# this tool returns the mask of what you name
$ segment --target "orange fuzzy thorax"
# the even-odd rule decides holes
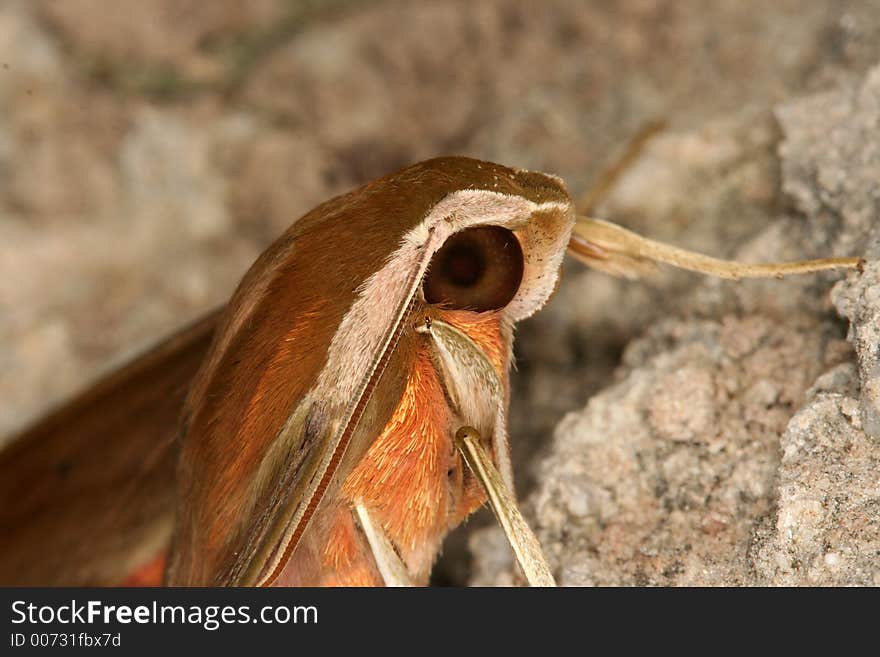
[[[356,500],[360,500],[392,541],[416,582],[426,582],[444,536],[485,501],[484,493],[466,470],[453,442],[455,420],[445,398],[440,376],[432,360],[429,343],[420,347],[410,367],[402,396],[389,421],[357,466],[347,477],[342,488],[343,507],[332,522],[321,559],[323,585],[363,585],[364,580],[375,576],[375,566],[358,566],[359,560],[372,558],[363,538],[356,533],[351,510]],[[505,383],[509,353],[497,315],[476,316],[472,313],[449,311],[440,313],[437,317],[464,331],[484,350]]]

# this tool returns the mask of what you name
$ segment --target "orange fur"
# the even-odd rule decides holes
[[[157,587],[162,585],[163,578],[166,560],[166,552],[164,549],[149,561],[138,568],[132,573],[122,582],[121,586],[128,587]]]
[[[440,539],[448,524],[446,476],[453,455],[449,438],[446,434],[449,416],[441,385],[426,346],[419,353],[414,363],[401,399],[389,422],[358,465],[347,478],[343,486],[343,496],[351,502],[360,499],[394,542],[411,571],[427,574]]]
[[[500,380],[506,383],[510,354],[509,346],[502,333],[502,326],[499,312],[491,312],[477,313],[461,310],[446,310],[438,313],[438,318],[454,326],[469,336],[477,345],[481,347],[497,370]]]
[[[322,557],[323,572],[322,570],[321,586],[352,586],[361,587],[382,585],[381,579],[370,560],[368,546],[356,527],[352,514],[349,509],[340,508],[335,511],[335,521],[331,527]]]
[[[330,529],[326,546],[323,553],[323,565],[335,571],[340,571],[351,568],[359,537],[351,513],[343,509],[337,509],[335,512],[336,518]]]
[[[431,358],[430,348],[426,343],[418,351],[407,374],[404,392],[390,420],[358,465],[347,477],[342,488],[343,508],[336,512],[327,531],[321,561],[325,570],[321,578],[321,585],[356,586],[375,583],[375,569],[370,551],[355,528],[352,507],[359,499],[383,528],[398,550],[414,579],[421,583],[426,582],[444,536],[485,501],[482,489],[464,468],[453,442],[455,420],[445,400],[440,377]],[[441,311],[436,316],[464,331],[484,350],[506,386],[509,349],[497,314],[459,311]]]

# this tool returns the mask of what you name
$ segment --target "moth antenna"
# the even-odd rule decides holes
[[[595,184],[577,200],[576,206],[579,212],[588,215],[601,203],[623,175],[636,161],[641,155],[649,141],[667,127],[667,120],[663,118],[656,118],[645,123],[630,139],[626,149],[610,166],[605,169]]]
[[[864,262],[860,257],[828,258],[778,263],[752,264],[720,259],[648,239],[608,221],[582,216],[578,216],[569,245],[569,252],[589,266],[616,275],[631,278],[638,278],[651,268],[653,263],[662,263],[686,270],[726,279],[738,280],[745,278],[781,278],[788,275],[803,274],[836,269],[861,269]]]
[[[491,507],[504,531],[530,586],[555,587],[556,584],[537,539],[518,509],[513,493],[508,489],[481,443],[479,432],[472,427],[462,427],[455,433],[455,442],[465,461],[486,493]]]

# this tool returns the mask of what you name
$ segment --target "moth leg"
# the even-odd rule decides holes
[[[390,587],[411,587],[415,585],[405,564],[400,557],[381,526],[374,522],[366,509],[361,502],[356,502],[355,509],[360,523],[363,529],[379,570],[386,585]]]
[[[630,140],[625,151],[607,168],[603,172],[596,183],[584,194],[578,199],[576,206],[579,212],[586,215],[591,214],[615,185],[623,174],[631,167],[640,156],[648,142],[666,127],[666,119],[654,119],[644,124]]]
[[[630,278],[637,278],[647,272],[656,263],[667,264],[678,268],[726,279],[757,278],[780,278],[787,275],[808,273],[836,269],[861,269],[863,262],[859,257],[817,259],[791,262],[762,264],[751,264],[715,258],[646,238],[610,222],[588,217],[578,216],[568,250],[587,265],[614,275]]]
[[[490,505],[504,531],[530,586],[554,587],[556,584],[537,539],[520,513],[513,494],[505,485],[501,476],[480,442],[480,436],[476,429],[469,427],[462,427],[456,432],[455,442],[465,461],[486,492]]]

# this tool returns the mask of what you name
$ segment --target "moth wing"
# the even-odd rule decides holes
[[[270,583],[296,546],[312,514],[324,496],[332,497],[342,477],[354,466],[387,421],[402,392],[404,382],[393,374],[403,355],[396,340],[427,262],[416,259],[393,269],[389,284],[381,286],[381,297],[356,306],[370,277],[384,271],[407,233],[421,222],[428,209],[449,192],[446,176],[430,176],[423,165],[416,165],[325,203],[295,222],[255,263],[234,294],[203,367],[195,381],[185,413],[178,474],[179,507],[166,578],[170,585],[249,585]],[[400,188],[419,190],[409,204],[400,204]]]
[[[0,453],[0,582],[4,585],[112,585],[122,583],[131,572],[167,547],[173,521],[175,456],[173,446],[186,391],[207,350],[219,313],[214,312],[188,327],[91,387],[16,437]]]

